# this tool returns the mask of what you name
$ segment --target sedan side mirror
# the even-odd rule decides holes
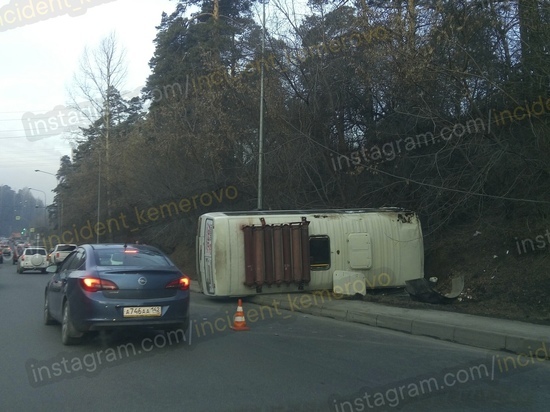
[[[58,266],[54,264],[52,265],[51,265],[46,268],[46,272],[51,273],[57,273],[58,267]]]

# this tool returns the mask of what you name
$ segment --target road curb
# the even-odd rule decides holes
[[[263,296],[256,296],[247,298],[248,303],[274,307],[274,302],[279,308],[317,316],[327,317],[338,320],[363,324],[407,333],[413,335],[429,337],[483,349],[507,351],[521,355],[527,355],[537,348],[546,347],[546,359],[550,359],[550,327],[519,322],[446,312],[437,313],[440,315],[444,314],[444,321],[436,321],[429,319],[421,319],[427,310],[389,308],[378,304],[378,314],[371,310],[365,310],[337,308],[333,305],[343,304],[350,301],[344,300],[305,308],[291,308],[287,301],[273,295],[271,297]],[[506,330],[501,331],[495,330],[494,323],[499,324],[508,323]],[[382,313],[388,309],[394,313]],[[510,333],[511,329],[515,329],[515,333]],[[363,302],[351,301],[358,304]]]
[[[412,334],[421,336],[425,336],[437,338],[442,340],[453,341],[454,337],[454,328],[452,325],[448,325],[434,322],[423,321],[419,320],[415,320],[412,324]]]
[[[550,359],[550,327],[522,322],[433,310],[400,308],[381,305],[375,303],[342,299],[330,299],[327,295],[328,301],[320,297],[321,303],[314,298],[315,304],[300,304],[306,301],[311,303],[311,298],[303,299],[304,294],[273,294],[249,296],[242,300],[247,303],[283,309],[293,312],[303,313],[343,321],[356,323],[403,332],[413,335],[429,337],[474,347],[492,350],[500,350],[528,356],[537,349],[544,348],[545,359]],[[191,291],[200,293],[198,286]]]

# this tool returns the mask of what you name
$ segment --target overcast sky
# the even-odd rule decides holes
[[[35,169],[54,174],[59,170],[59,160],[64,155],[70,155],[71,143],[66,134],[40,133],[36,125],[38,115],[49,113],[49,119],[53,118],[54,110],[69,103],[68,90],[85,46],[93,49],[114,29],[120,42],[127,50],[128,75],[124,90],[137,92],[144,84],[149,72],[148,63],[154,52],[154,40],[163,10],[170,14],[175,8],[176,1],[158,0],[0,0],[0,185],[7,185],[16,191],[26,186],[45,191],[47,203],[52,203],[54,194],[50,191],[56,186],[56,177],[43,173],[36,173]],[[39,191],[33,191],[34,197],[44,200],[44,194]],[[65,123],[70,113],[65,111]],[[78,122],[78,118],[72,117],[72,123]],[[48,10],[52,4],[58,8]]]

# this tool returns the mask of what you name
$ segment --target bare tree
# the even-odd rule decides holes
[[[99,118],[85,108],[79,101],[85,101],[92,108],[94,113],[103,115],[105,119],[109,119],[110,113],[107,103],[111,101],[111,94],[113,90],[121,90],[127,75],[126,50],[120,45],[115,32],[111,32],[108,36],[101,40],[97,48],[93,50],[86,46],[80,59],[78,70],[74,75],[72,87],[69,91],[70,102],[73,107],[84,115],[92,123]],[[110,123],[105,120],[106,125]]]
[[[98,148],[98,161],[99,165],[98,182],[98,204],[97,219],[100,219],[100,206],[101,164],[103,163],[105,192],[107,209],[107,218],[110,218],[111,212],[110,183],[110,146],[111,132],[115,122],[114,115],[118,91],[123,87],[127,72],[127,68],[125,60],[126,52],[120,45],[115,32],[111,32],[108,36],[101,40],[97,49],[85,48],[80,60],[78,70],[74,75],[73,88],[69,91],[71,106],[89,119],[90,125],[99,136]],[[81,101],[85,101],[88,105],[88,110],[82,105]],[[104,152],[104,158],[102,162],[102,156]]]

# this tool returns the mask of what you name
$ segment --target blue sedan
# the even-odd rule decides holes
[[[148,245],[132,244],[88,244],[79,246],[61,264],[48,267],[47,271],[54,274],[45,287],[44,316],[44,324],[62,323],[62,342],[66,345],[77,344],[86,333],[99,330],[133,326],[153,327],[168,330],[181,329],[186,332],[189,325],[190,279],[179,270],[169,258],[158,249]]]

